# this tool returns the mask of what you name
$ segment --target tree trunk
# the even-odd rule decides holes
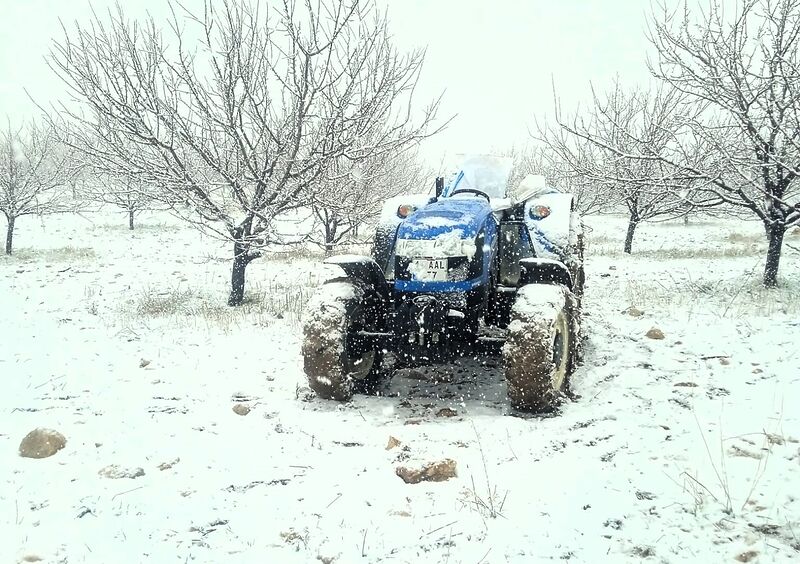
[[[246,247],[240,243],[234,243],[234,255],[231,280],[231,290],[228,302],[228,306],[238,306],[243,303],[245,283],[245,274],[246,268],[251,260],[248,256]]]
[[[626,236],[624,244],[624,252],[628,254],[632,254],[632,246],[634,235],[636,229],[638,224],[638,220],[634,216],[630,216]]]
[[[129,230],[134,230],[134,210],[129,209],[128,212],[128,216]]]
[[[13,235],[16,217],[10,216],[7,219],[7,230],[5,250],[6,255],[11,255],[13,246]]]
[[[784,225],[776,223],[771,226],[766,227],[768,235],[768,247],[765,267],[763,281],[764,287],[772,288],[777,286],[777,278],[782,249],[782,245],[786,229]]]
[[[337,228],[336,224],[333,222],[326,222],[325,227],[325,256],[331,256],[334,251],[335,239]]]

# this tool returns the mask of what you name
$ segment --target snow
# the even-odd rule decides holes
[[[372,257],[366,255],[350,254],[339,254],[327,258],[325,261],[327,264],[336,265],[353,263],[364,262],[371,262],[373,261]]]
[[[465,238],[463,229],[452,229],[429,239],[398,239],[395,251],[397,255],[412,258],[439,258],[465,256],[471,259],[477,251],[474,238]]]
[[[527,174],[520,182],[513,193],[513,198],[515,202],[527,201],[537,194],[547,191],[546,178],[542,175]]]
[[[431,199],[431,195],[427,194],[404,194],[387,199],[382,208],[379,220],[380,224],[398,224],[403,220],[397,216],[398,208],[402,205],[411,205],[417,208],[425,206]]]
[[[445,217],[432,216],[425,219],[424,224],[418,226],[418,229],[440,228],[447,227],[455,227],[461,224],[451,218]]]
[[[322,309],[322,305],[339,307],[344,311],[344,304],[349,300],[357,298],[356,291],[357,287],[352,284],[345,282],[329,282],[319,287],[314,293],[307,303],[304,319],[316,314]]]
[[[523,315],[533,315],[542,314],[542,317],[548,319],[554,319],[556,314],[564,307],[565,303],[564,292],[560,286],[541,284],[527,285],[517,293],[517,299],[514,304],[514,310]],[[561,264],[556,261],[544,259],[537,259],[544,263],[550,262],[556,264]]]
[[[763,247],[759,225],[734,220],[646,225],[637,230],[633,257],[621,253],[625,219],[607,216],[587,219],[586,362],[572,378],[573,399],[554,416],[513,416],[496,359],[460,361],[447,369],[401,370],[379,396],[358,396],[346,406],[312,398],[301,369],[299,307],[324,276],[320,257],[255,261],[248,269],[248,287],[262,300],[286,307],[280,318],[254,301],[233,314],[225,306],[230,249],[160,216],[143,217],[143,229],[132,233],[106,225],[123,217],[62,217],[19,221],[18,256],[0,260],[0,373],[4,381],[0,418],[0,562],[36,556],[47,562],[323,562],[526,562],[549,559],[582,562],[666,561],[727,562],[751,550],[764,562],[796,562],[800,517],[800,423],[797,345],[800,340],[800,255],[788,248],[780,266],[784,287],[768,293],[758,287]],[[67,446],[50,458],[35,460],[17,456],[19,441],[37,426],[63,432]],[[418,467],[447,458],[457,461],[458,476],[446,482],[408,485],[395,475],[396,466]],[[187,299],[187,308],[163,315],[143,314],[146,297]],[[145,470],[142,477],[111,479],[97,474],[107,466]],[[654,325],[667,336],[659,342],[643,336]],[[245,402],[253,411],[241,417],[230,408]],[[633,304],[645,313],[638,318],[621,312]],[[436,417],[444,406],[457,411],[456,417]],[[386,451],[390,435],[403,444]],[[800,239],[792,232],[786,241],[797,248]]]
[[[532,233],[532,239],[538,255],[557,257],[548,251],[536,235],[540,235],[558,248],[566,248],[570,243],[572,217],[571,206],[572,194],[552,193],[538,195],[526,203],[526,222]],[[550,210],[550,214],[542,219],[532,220],[528,214],[528,210],[537,205],[547,206]]]

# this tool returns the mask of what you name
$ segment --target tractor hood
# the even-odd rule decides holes
[[[399,225],[395,250],[395,254],[399,257],[413,258],[432,257],[465,257],[472,259],[478,252],[478,238],[492,213],[491,207],[483,198],[471,196],[459,196],[438,200],[418,210]]]
[[[472,196],[458,196],[449,198],[443,198],[420,209],[413,214],[400,224],[398,231],[398,239],[421,240],[444,239],[454,238],[474,240],[484,225],[487,219],[492,213],[492,208],[486,200],[480,197]]]

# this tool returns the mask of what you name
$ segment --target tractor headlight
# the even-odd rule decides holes
[[[416,207],[410,204],[403,204],[398,207],[397,212],[397,216],[402,219],[406,218],[416,211]]]
[[[540,220],[545,218],[549,216],[551,212],[550,207],[543,205],[533,205],[529,210],[529,215],[531,219],[536,220]]]

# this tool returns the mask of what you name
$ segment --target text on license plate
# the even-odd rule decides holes
[[[411,262],[409,270],[414,280],[425,281],[447,281],[447,259],[418,259]]]

